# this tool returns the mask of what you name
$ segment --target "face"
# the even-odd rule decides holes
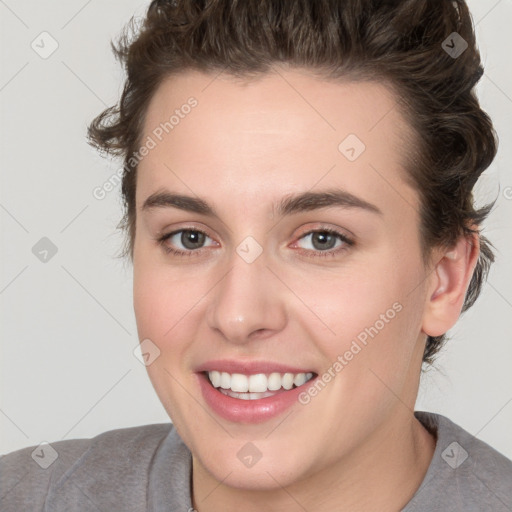
[[[302,71],[288,69],[247,82],[192,71],[166,80],[153,97],[147,113],[142,140],[150,149],[139,164],[136,197],[136,234],[134,248],[134,305],[140,341],[148,339],[156,358],[146,367],[154,388],[180,434],[194,455],[194,465],[226,484],[241,488],[266,489],[301,481],[382,440],[387,427],[414,406],[422,353],[422,318],[425,301],[425,276],[419,240],[418,194],[405,182],[404,153],[412,132],[396,107],[393,93],[381,83],[328,83]]]

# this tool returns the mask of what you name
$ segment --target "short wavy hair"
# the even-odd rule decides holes
[[[460,236],[479,236],[480,255],[466,294],[462,311],[466,311],[476,301],[494,258],[492,245],[479,231],[494,202],[476,210],[472,192],[479,175],[493,162],[497,149],[497,138],[490,118],[480,107],[474,88],[484,72],[476,44],[472,18],[464,0],[152,0],[140,25],[132,17],[111,49],[127,71],[124,89],[118,103],[99,114],[88,126],[88,142],[101,152],[125,158],[122,185],[124,215],[118,226],[127,233],[122,256],[133,260],[136,209],[135,202],[137,163],[131,156],[139,149],[145,116],[149,103],[158,87],[166,77],[189,70],[227,74],[248,79],[271,71],[273,64],[285,63],[293,67],[305,68],[326,79],[382,81],[390,85],[416,137],[414,147],[408,150],[407,178],[420,195],[420,233],[424,256],[432,247],[453,245]],[[431,364],[447,336],[427,336],[423,362]],[[463,51],[458,55],[450,52],[456,43]]]

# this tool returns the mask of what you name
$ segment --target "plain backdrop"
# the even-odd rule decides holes
[[[115,228],[122,214],[119,186],[100,201],[92,195],[120,166],[119,162],[102,159],[85,143],[86,126],[100,111],[116,102],[122,89],[123,72],[110,51],[110,42],[132,15],[143,16],[149,2],[137,0],[54,0],[49,2],[2,0],[0,6],[2,49],[0,83],[1,125],[1,175],[0,220],[2,237],[0,283],[1,318],[0,328],[1,354],[0,453],[55,440],[88,437],[117,428],[170,421],[152,387],[144,367],[132,352],[138,343],[132,300],[132,267],[115,258],[123,239]],[[470,0],[486,72],[477,89],[482,105],[492,118],[500,138],[499,155],[476,186],[479,204],[498,198],[484,231],[496,247],[497,260],[479,300],[450,333],[452,338],[432,369],[423,375],[416,409],[442,413],[512,459],[512,188],[512,68],[510,58],[510,27],[512,23],[512,0]],[[49,57],[44,54],[59,45]]]

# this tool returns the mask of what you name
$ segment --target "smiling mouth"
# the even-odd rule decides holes
[[[220,393],[230,397],[245,400],[256,400],[273,396],[301,386],[313,379],[317,375],[313,372],[303,373],[280,373],[276,372],[268,374],[263,373],[248,375],[243,374],[214,371],[203,372],[212,386],[217,389]]]

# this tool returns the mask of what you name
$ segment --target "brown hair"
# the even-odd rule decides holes
[[[490,165],[496,154],[497,139],[490,119],[480,107],[473,88],[483,73],[470,14],[464,0],[152,0],[141,27],[135,28],[133,17],[112,49],[125,68],[127,76],[119,103],[107,109],[94,119],[88,129],[89,143],[101,151],[124,158],[122,189],[125,213],[118,227],[128,232],[122,256],[132,259],[135,234],[135,197],[137,165],[131,157],[139,148],[146,111],[153,94],[166,77],[190,69],[214,73],[223,71],[234,77],[250,78],[271,71],[271,64],[280,63],[308,69],[328,79],[346,78],[384,81],[390,84],[416,136],[417,142],[409,152],[408,177],[420,195],[421,238],[425,255],[434,246],[450,246],[462,235],[479,234],[481,247],[480,256],[469,286],[462,311],[466,311],[477,299],[494,257],[490,243],[477,229],[489,213],[494,203],[475,210],[472,190],[480,174]],[[430,364],[445,340],[445,335],[427,338],[423,361]],[[467,47],[459,56],[449,48],[462,49]]]

